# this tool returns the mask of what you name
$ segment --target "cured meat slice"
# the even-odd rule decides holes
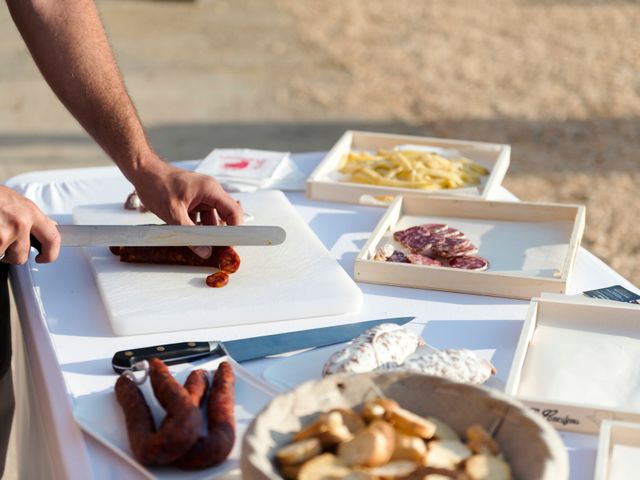
[[[463,254],[463,253],[471,244],[469,240],[465,238],[448,237],[441,243],[433,245],[433,250],[435,254],[442,257],[447,258],[458,256]]]
[[[408,236],[412,235],[413,234],[420,233],[421,226],[415,226],[402,230],[401,230],[394,232],[393,236],[394,240],[399,241],[397,242],[403,243],[404,239]]]
[[[446,237],[461,238],[466,238],[464,233],[461,231],[452,227],[447,227],[447,229],[439,233]]]
[[[409,259],[407,257],[403,252],[395,250],[392,254],[392,255],[388,257],[386,261],[400,263],[410,263]]]
[[[414,252],[419,252],[425,249],[431,248],[437,243],[442,242],[442,237],[434,235],[426,235],[419,233],[413,235],[409,237],[405,237],[405,241],[401,243]]]
[[[441,261],[424,255],[418,254],[409,254],[407,257],[411,264],[416,264],[420,265],[439,266],[443,266]]]
[[[419,227],[423,232],[428,233],[440,233],[444,232],[448,229],[449,229],[448,225],[444,224],[424,224],[419,226]]]
[[[470,255],[468,256],[460,256],[450,259],[449,262],[450,267],[464,269],[481,271],[487,269],[490,263],[485,259],[479,256]]]

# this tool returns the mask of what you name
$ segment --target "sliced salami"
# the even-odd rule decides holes
[[[479,256],[470,255],[468,256],[461,256],[450,259],[449,262],[450,267],[464,269],[481,271],[487,269],[490,263],[485,259]]]
[[[404,263],[410,263],[410,261],[404,253],[396,250],[385,260],[389,262]]]
[[[409,254],[407,257],[409,261],[413,264],[433,266],[443,266],[442,261],[419,254]]]
[[[449,258],[462,255],[464,251],[468,249],[471,244],[469,240],[465,238],[452,237],[448,237],[441,243],[437,244],[433,246],[434,253],[445,258]]]
[[[440,233],[444,232],[449,228],[448,225],[444,224],[424,224],[419,226],[419,227],[423,232],[428,233]]]
[[[439,233],[446,237],[459,238],[466,238],[464,233],[461,231],[452,227],[447,227],[447,229]]]
[[[399,241],[397,242],[403,243],[405,239],[406,238],[414,234],[419,234],[421,231],[421,226],[415,226],[402,230],[401,230],[394,232],[393,236],[394,240]]]

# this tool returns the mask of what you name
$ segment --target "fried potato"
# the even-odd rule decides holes
[[[467,158],[462,157],[449,159],[432,152],[405,150],[399,151],[378,150],[375,155],[365,152],[350,152],[342,158],[338,167],[338,171],[348,176],[351,182],[393,187],[427,190],[454,189],[481,184],[481,177],[490,173],[485,167]]]

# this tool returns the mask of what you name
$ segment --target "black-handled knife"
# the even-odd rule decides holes
[[[216,341],[206,342],[186,342],[131,349],[117,352],[112,358],[112,367],[116,373],[121,373],[126,370],[134,369],[136,363],[156,357],[171,365],[179,363],[189,362],[209,356],[223,356],[227,354],[232,357],[235,361],[240,362],[262,358],[272,355],[345,342],[355,338],[369,328],[386,323],[392,323],[404,325],[416,317],[399,317],[374,320],[357,323],[318,328],[308,330],[270,335],[222,342]]]

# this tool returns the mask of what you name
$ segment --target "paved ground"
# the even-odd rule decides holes
[[[636,284],[640,284],[640,225],[637,220],[640,173],[640,54],[640,4],[634,1],[564,0],[497,0],[480,4],[469,0],[364,0],[309,2],[290,0],[203,0],[196,2],[105,0],[98,3],[130,90],[156,149],[169,160],[200,158],[214,147],[243,146],[301,151],[327,149],[347,127],[512,143],[512,165],[504,184],[523,199],[583,203],[589,208],[584,245]],[[28,170],[106,164],[110,162],[58,103],[30,59],[4,7],[0,10],[0,181]]]

